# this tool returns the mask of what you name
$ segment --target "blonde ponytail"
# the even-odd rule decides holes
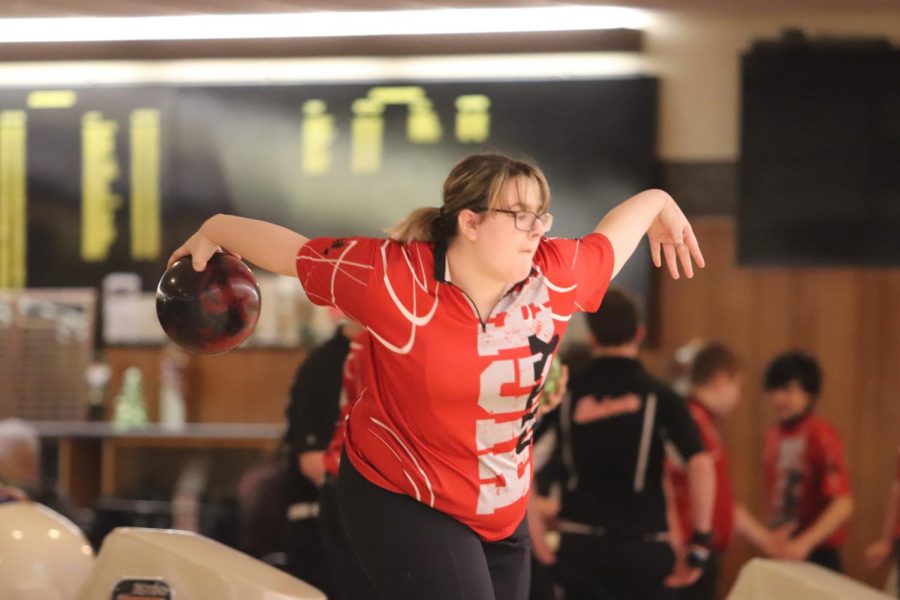
[[[385,230],[390,239],[403,243],[407,243],[416,241],[427,242],[433,241],[433,230],[435,222],[440,218],[440,209],[435,207],[422,207],[414,210],[401,221],[393,226]]]

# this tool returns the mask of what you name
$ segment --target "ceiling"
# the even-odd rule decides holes
[[[517,52],[637,51],[642,47],[641,31],[619,30],[556,32],[551,35],[539,32],[473,35],[418,35],[396,36],[219,40],[138,41],[71,43],[34,43],[0,44],[0,63],[10,61],[157,60],[192,58],[244,58],[342,56],[378,56],[428,54],[480,54]],[[830,9],[859,12],[869,9],[900,9],[899,0],[548,0],[449,0],[433,1],[411,0],[239,0],[0,0],[0,17],[135,16],[202,14],[299,12],[309,10],[387,10],[459,7],[508,7],[570,5],[616,5],[685,12],[689,11],[766,14],[800,10],[818,14]]]
[[[568,4],[604,4],[672,10],[790,10],[807,9],[819,11],[830,8],[835,9],[898,8],[898,0],[623,0],[610,2],[577,0],[560,1],[550,0],[447,0],[434,2],[411,0],[308,0],[304,1],[278,0],[5,0],[0,3],[0,17],[123,16],[164,15],[196,13],[238,13],[295,12],[305,10],[362,10],[415,9],[449,7],[487,7],[542,6]]]

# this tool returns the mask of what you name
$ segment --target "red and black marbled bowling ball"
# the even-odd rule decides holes
[[[170,338],[183,348],[196,353],[214,354],[226,352],[240,345],[253,331],[258,320],[261,303],[260,290],[250,269],[239,259],[232,255],[220,252],[212,256],[203,272],[198,272],[193,269],[190,256],[179,259],[164,273],[157,287],[156,300],[157,315],[163,329]]]

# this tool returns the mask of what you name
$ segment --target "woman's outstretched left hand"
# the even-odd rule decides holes
[[[653,262],[656,267],[662,267],[662,257],[664,256],[669,272],[674,279],[680,279],[678,262],[688,279],[694,276],[693,263],[702,269],[705,264],[697,239],[685,215],[674,201],[670,199],[654,220],[647,232]]]

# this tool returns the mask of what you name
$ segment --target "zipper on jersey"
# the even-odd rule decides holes
[[[486,332],[486,323],[483,319],[477,306],[468,294],[463,289],[456,285],[452,282],[445,282],[446,284],[451,286],[458,290],[464,297],[470,305],[474,312],[481,326],[483,332]]]

